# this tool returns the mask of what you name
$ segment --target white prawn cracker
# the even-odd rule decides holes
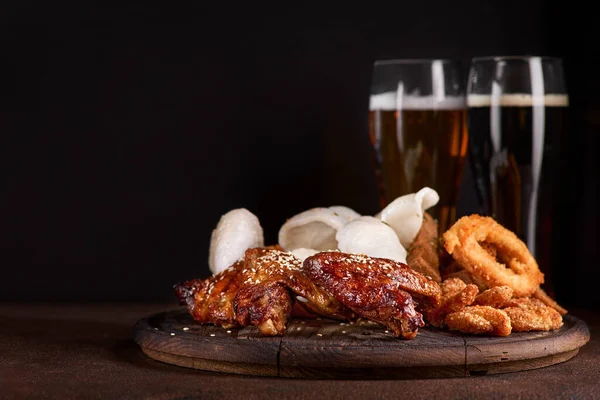
[[[436,205],[439,201],[439,195],[435,190],[428,187],[423,187],[419,192],[404,195],[397,198],[390,203],[379,213],[376,216],[391,227],[395,232],[402,246],[408,248],[418,233],[422,225],[424,212],[428,209]]]
[[[216,228],[212,231],[209,252],[209,268],[213,274],[217,274],[226,269],[238,260],[242,259],[247,249],[264,246],[264,233],[258,218],[248,210],[244,208],[239,208],[232,210],[221,216]]]
[[[352,209],[346,206],[339,205],[329,206],[328,208],[344,218],[346,218],[347,222],[349,222],[360,217],[361,216],[359,213]]]
[[[393,229],[381,220],[377,218],[369,216],[363,216],[348,223],[337,232],[336,237],[338,244],[338,248],[341,252],[359,254],[363,254],[372,257],[385,258],[400,262],[406,263],[407,251],[400,242],[396,233]]]
[[[281,227],[279,231],[278,238],[279,245],[286,251],[290,251],[301,248],[319,251],[324,251],[337,248],[336,232],[349,222],[346,214],[342,215],[333,209],[322,207],[315,207],[295,215],[286,221]]]

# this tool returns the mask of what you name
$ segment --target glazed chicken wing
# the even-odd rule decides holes
[[[425,326],[422,315],[417,309],[418,305],[413,298],[431,307],[439,303],[441,296],[441,290],[437,282],[413,270],[405,264],[382,258],[374,258],[362,255],[348,254],[334,251],[318,253],[304,260],[303,269],[308,277],[331,293],[334,297],[361,317],[383,325],[392,330],[394,336],[410,339],[415,337],[419,327]]]
[[[187,305],[189,312],[196,321],[226,327],[256,325],[263,335],[282,335],[286,328],[286,323],[291,314],[294,301],[293,294],[301,297],[305,307],[317,314],[331,318],[348,319],[354,318],[352,311],[343,305],[327,292],[308,279],[301,269],[302,261],[288,252],[284,252],[277,247],[247,249],[244,258],[225,270],[204,280],[191,280],[175,285],[175,292],[182,303]]]
[[[233,301],[237,293],[243,285],[243,281],[246,279],[242,271],[244,267],[243,261],[238,261],[224,271],[205,280],[195,279],[182,282],[174,286],[175,293],[179,299],[181,303],[186,305],[192,317],[199,322],[210,323],[227,328],[238,326],[233,305]]]

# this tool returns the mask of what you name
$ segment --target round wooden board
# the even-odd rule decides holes
[[[263,337],[255,327],[225,329],[195,322],[184,307],[140,319],[133,329],[134,340],[147,356],[166,363],[204,370],[248,375],[327,379],[346,378],[415,378],[458,377],[513,372],[544,367],[566,361],[575,356],[580,348],[589,341],[590,333],[586,323],[570,314],[564,317],[564,325],[560,330],[549,332],[513,333],[507,337],[481,337],[427,328],[420,329],[416,338],[411,340],[398,339],[378,325],[368,322],[352,324],[325,319],[292,319],[283,337]]]

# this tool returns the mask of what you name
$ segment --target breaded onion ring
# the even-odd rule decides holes
[[[479,277],[490,287],[506,285],[513,289],[515,296],[521,297],[531,296],[544,280],[544,274],[540,271],[537,263],[524,242],[517,237],[515,233],[505,228],[492,218],[474,214],[462,217],[442,235],[442,243],[447,252],[463,267],[472,274]],[[489,249],[489,245],[493,246],[498,254],[495,259]]]

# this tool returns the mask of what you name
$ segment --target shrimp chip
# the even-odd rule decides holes
[[[406,263],[407,252],[398,239],[393,229],[379,219],[369,216],[362,216],[350,222],[338,231],[336,235],[339,250],[346,253],[363,254],[372,257],[385,258],[400,262]]]
[[[428,209],[436,205],[439,201],[439,196],[437,192],[429,187],[425,187],[417,192],[398,197],[389,204],[379,213],[375,217],[380,219],[391,227],[395,232],[403,247],[406,248],[410,245],[420,230],[423,220],[424,212]]]
[[[245,251],[250,248],[264,246],[264,233],[258,218],[248,210],[244,208],[239,208],[232,210],[221,216],[216,228],[212,231],[209,250],[209,268],[212,273],[217,274],[226,269],[244,256]]]
[[[284,250],[289,251],[302,248],[323,251],[333,249],[337,249],[338,245],[336,238],[336,232],[348,223],[348,217],[337,212],[329,208],[321,207],[316,207],[297,214],[286,221],[281,227],[278,234],[278,240],[279,244]]]

